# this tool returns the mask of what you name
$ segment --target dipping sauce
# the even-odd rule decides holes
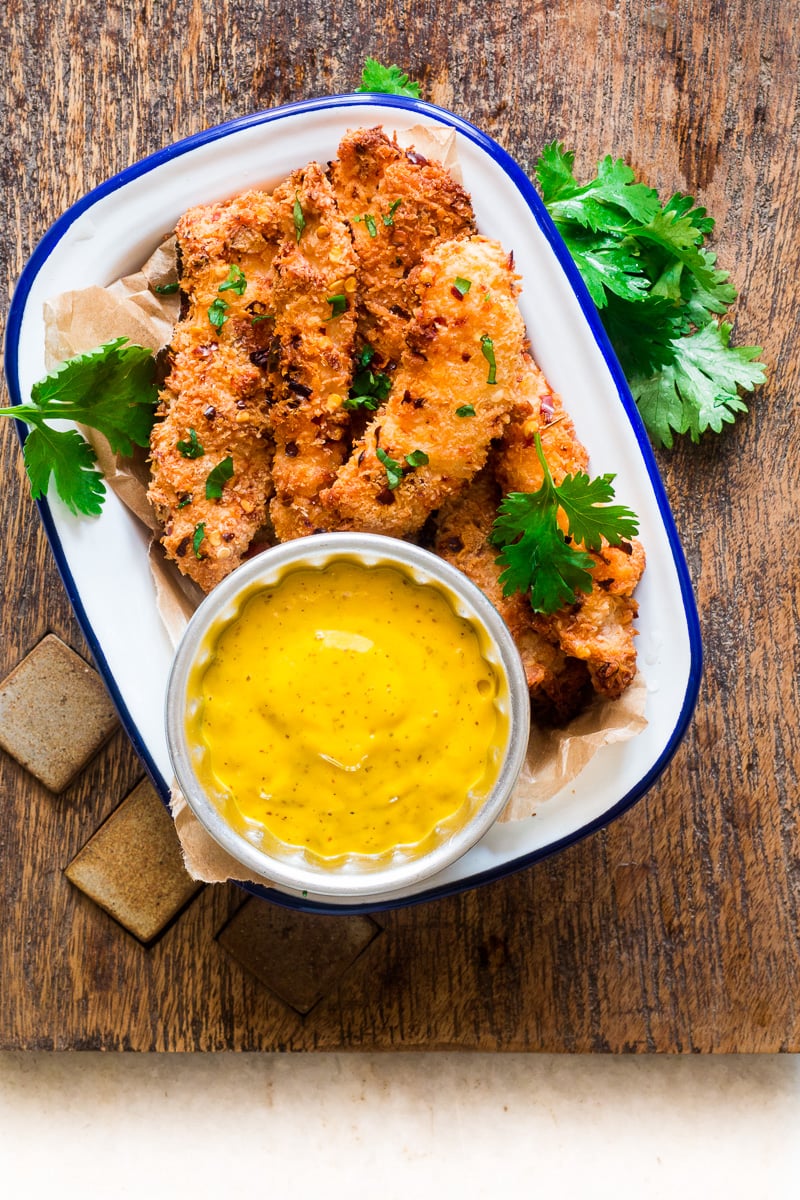
[[[226,816],[248,836],[265,829],[274,838],[325,860],[350,855],[382,855],[399,846],[425,849],[440,823],[471,813],[491,789],[497,777],[507,736],[507,719],[498,704],[498,676],[483,654],[481,632],[455,612],[447,596],[435,586],[418,584],[400,569],[341,559],[321,569],[290,569],[275,585],[254,590],[214,644],[211,659],[194,685],[201,694],[188,728],[189,740],[206,748],[200,773],[216,793],[226,796]]]

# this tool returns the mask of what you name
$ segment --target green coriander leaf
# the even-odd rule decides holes
[[[58,495],[72,512],[99,516],[105,496],[105,488],[100,472],[94,468],[96,457],[94,450],[77,430],[59,431],[43,425],[30,430],[23,446],[24,460],[34,499],[39,499],[46,494],[52,473]]]
[[[367,213],[364,217],[364,222],[370,237],[375,238],[377,235],[377,228],[375,220],[371,213]]]
[[[373,347],[367,343],[365,343],[357,359],[358,364],[361,368],[368,366],[374,357],[375,351]]]
[[[201,559],[203,556],[201,553],[201,546],[205,536],[205,523],[201,521],[195,528],[192,540],[193,551],[197,559]]]
[[[296,241],[299,243],[306,224],[302,207],[299,198],[298,192],[296,190],[293,208],[293,222],[296,235]]]
[[[187,440],[179,440],[176,444],[176,448],[183,457],[189,459],[196,459],[203,456],[205,452],[203,445],[200,442],[196,430],[190,427],[188,432],[189,436]]]
[[[469,404],[465,404],[455,410],[457,417],[464,418],[471,417],[476,415],[476,411],[473,405]]]
[[[467,279],[457,276],[454,282],[454,288],[463,298],[469,292],[471,285],[471,281]]]
[[[376,447],[376,455],[378,459],[383,465],[386,471],[388,487],[390,491],[397,488],[401,482],[403,477],[402,465],[399,461],[393,459],[380,447]]]
[[[336,294],[326,298],[326,302],[331,305],[331,315],[325,320],[332,320],[342,315],[347,309],[347,297],[343,294]]]
[[[592,585],[590,569],[594,564],[589,555],[568,545],[547,508],[530,503],[523,509],[513,503],[520,497],[527,498],[523,493],[512,493],[503,500],[495,527],[502,531],[510,528],[519,536],[517,540],[504,545],[496,563],[504,568],[498,579],[507,597],[517,591],[528,592],[531,605],[535,612],[551,613],[574,601],[576,591],[590,592]]]
[[[229,455],[218,463],[209,473],[206,480],[205,489],[206,499],[220,499],[222,495],[224,486],[233,476],[234,472],[233,458]]]
[[[362,92],[372,92],[401,95],[420,99],[421,90],[419,84],[410,80],[408,76],[396,65],[385,67],[374,58],[368,57],[365,61],[361,79],[361,84],[355,91]]]
[[[69,419],[96,429],[108,439],[114,452],[127,456],[133,454],[133,445],[148,446],[159,391],[155,382],[155,362],[151,351],[120,338],[86,354],[77,356],[59,365],[53,372],[33,386],[30,405],[22,405],[0,411],[0,415],[12,415],[36,425],[50,419]]]
[[[622,230],[632,223],[645,224],[654,218],[660,208],[657,191],[635,182],[634,172],[621,159],[613,160],[610,155],[599,162],[597,178],[584,185],[578,185],[572,174],[572,157],[562,153],[549,155],[541,170],[537,167],[540,183],[545,180],[548,192],[545,202],[551,215],[556,222],[573,222],[594,231],[611,229]]]
[[[545,146],[535,168],[543,200],[547,206],[559,199],[562,195],[571,195],[579,186],[573,174],[574,153],[566,151],[563,145],[555,141]]]
[[[493,342],[491,338],[487,335],[482,335],[481,339],[481,351],[489,366],[489,371],[487,379],[487,384],[492,385],[496,385],[496,365]]]
[[[382,219],[385,226],[393,226],[394,222],[394,215],[397,209],[402,203],[402,199],[398,198],[391,203],[387,213],[383,215]]]
[[[227,302],[218,296],[208,308],[208,318],[210,322],[215,328],[220,329],[228,319],[227,312],[229,306]]]
[[[192,503],[193,498],[190,493],[187,493],[182,496],[178,502],[177,507],[179,509],[186,507]]]
[[[275,314],[269,313],[256,313],[251,315],[250,319],[252,326],[263,321],[275,319]]]
[[[343,407],[349,411],[357,411],[361,410],[370,411],[376,411],[379,407],[379,400],[370,394],[351,394],[343,400]]]
[[[154,286],[154,291],[160,295],[166,295],[175,294],[179,289],[179,283],[176,281],[168,283]]]
[[[627,507],[609,503],[614,497],[613,481],[616,476],[608,474],[591,479],[586,473],[580,472],[566,476],[555,489],[560,507],[568,518],[568,534],[588,551],[599,552],[604,538],[612,545],[618,545],[621,541],[634,537],[638,532],[638,521],[636,515]]]
[[[607,302],[607,291],[627,300],[637,301],[647,294],[648,282],[642,272],[642,266],[638,258],[631,253],[631,249],[623,242],[608,236],[570,227],[559,230],[595,305],[601,309]]]
[[[239,296],[242,296],[247,286],[246,278],[241,268],[235,264],[231,264],[227,278],[218,288],[219,292],[230,290]]]
[[[602,308],[600,315],[604,326],[627,378],[637,375],[648,376],[675,359],[675,340],[687,331],[685,317],[681,309],[671,301],[660,296],[649,294],[636,303],[629,303],[613,294],[608,296],[606,307]]]
[[[690,336],[673,339],[674,359],[651,377],[635,376],[630,380],[631,389],[647,427],[656,442],[671,448],[674,433],[688,433],[695,443],[706,430],[720,432],[724,424],[733,422],[737,413],[748,409],[738,390],[751,391],[767,379],[764,364],[753,361],[761,352],[760,347],[730,347],[730,324],[710,320],[704,327]]]
[[[535,440],[536,450],[544,475],[542,487],[534,493],[510,493],[501,503],[490,540],[503,549],[496,562],[504,568],[499,580],[506,596],[518,591],[529,592],[534,611],[550,613],[573,601],[576,591],[590,592],[592,587],[591,569],[595,562],[582,546],[597,551],[604,538],[613,544],[636,534],[639,525],[635,516],[628,508],[608,503],[614,498],[611,475],[592,480],[583,473],[565,477],[560,485],[555,486],[537,433]],[[568,542],[559,524],[559,508],[567,518],[568,535],[578,546]]]
[[[406,463],[413,468],[429,464],[429,455],[420,449],[416,449],[405,456]]]

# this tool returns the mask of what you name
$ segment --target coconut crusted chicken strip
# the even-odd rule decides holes
[[[339,527],[403,537],[419,530],[430,513],[459,492],[485,463],[492,439],[500,435],[507,421],[526,366],[522,351],[526,333],[516,301],[519,285],[508,255],[497,242],[476,236],[468,240],[442,243],[424,258],[413,279],[420,302],[407,333],[407,345],[389,397],[322,498],[337,514]],[[457,278],[470,284],[463,292],[454,286]]]
[[[230,201],[191,209],[181,218],[176,227],[182,310],[169,350],[169,371],[160,398],[159,416],[151,436],[151,482],[148,494],[164,527],[162,542],[168,557],[207,592],[239,564],[265,517],[270,484],[271,443],[267,433],[268,371],[262,365],[271,337],[270,322],[260,320],[272,304],[272,265],[276,216],[272,200],[263,192],[247,192]]]
[[[466,574],[483,592],[497,609],[510,631],[521,656],[530,693],[533,713],[541,723],[563,724],[577,714],[589,700],[592,690],[586,663],[565,654],[537,631],[534,625],[534,614],[526,597],[519,593],[506,597],[499,582],[500,570],[496,563],[498,552],[489,539],[500,499],[499,489],[488,468],[480,472],[462,493],[442,506],[436,517],[434,551]]]
[[[375,367],[387,368],[398,363],[404,349],[406,329],[415,303],[408,276],[424,255],[440,242],[471,236],[477,230],[469,196],[440,163],[428,160],[411,149],[403,150],[379,128],[349,131],[339,146],[337,160],[330,166],[330,176],[341,212],[350,223],[360,264],[359,287],[359,341],[370,345],[376,351]]]
[[[534,627],[568,656],[586,662],[595,692],[607,698],[616,700],[633,680],[636,673],[635,631],[633,622],[639,607],[632,595],[645,567],[645,552],[640,542],[635,539],[615,547],[605,544],[599,552],[591,554],[593,585],[590,593],[576,592],[575,603],[553,614],[534,614]],[[538,369],[533,364],[495,460],[495,472],[503,492],[534,492],[542,486],[543,476],[533,439],[538,431],[547,463],[556,485],[567,475],[588,469],[588,456],[559,397],[552,392]]]
[[[269,511],[278,539],[285,541],[331,527],[332,513],[319,504],[319,492],[331,484],[349,449],[349,414],[343,405],[350,387],[356,318],[354,301],[357,263],[350,232],[339,215],[332,188],[319,164],[313,163],[295,173],[273,193],[273,200],[280,210],[284,235],[274,262],[274,343],[278,359],[278,380],[270,411],[270,424],[275,445],[272,473],[275,492]]]

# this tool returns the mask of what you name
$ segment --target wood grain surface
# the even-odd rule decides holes
[[[379,933],[340,981],[304,1018],[237,964],[216,935],[246,900],[235,886],[207,887],[153,945],[142,946],[65,879],[63,869],[144,773],[123,733],[118,733],[65,794],[50,795],[8,755],[0,754],[0,1046],[7,1048],[225,1049],[466,1048],[565,1051],[771,1051],[800,1049],[800,837],[798,833],[798,398],[800,25],[786,0],[585,0],[399,1],[383,6],[348,0],[332,5],[208,0],[8,0],[0,20],[0,65],[4,111],[1,158],[4,300],[38,239],[63,209],[104,178],[175,139],[235,116],[298,98],[353,89],[366,54],[400,64],[422,83],[425,97],[457,110],[496,137],[530,172],[543,142],[557,137],[575,149],[581,174],[607,151],[625,157],[645,180],[663,191],[688,190],[718,218],[718,256],[741,291],[733,338],[762,345],[772,378],[732,430],[658,456],[696,589],[707,657],[700,702],[690,733],[664,776],[645,798],[612,826],[530,870],[462,896],[379,916]],[[1,679],[50,631],[87,654],[27,491],[14,430],[3,422],[0,538]]]

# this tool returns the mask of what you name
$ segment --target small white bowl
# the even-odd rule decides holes
[[[192,617],[177,651],[167,690],[166,717],[167,742],[177,783],[193,812],[209,834],[253,876],[298,897],[352,902],[382,899],[430,878],[465,854],[485,834],[505,807],[524,761],[529,739],[530,703],[523,667],[513,639],[493,605],[462,573],[428,551],[396,539],[367,534],[330,533],[278,545],[243,564],[209,594]],[[503,740],[497,747],[497,775],[487,795],[470,797],[456,818],[440,822],[432,839],[420,847],[397,846],[391,854],[350,854],[325,862],[295,846],[282,845],[276,838],[259,846],[226,818],[224,793],[214,794],[202,765],[208,750],[191,735],[191,719],[200,703],[198,677],[213,658],[215,646],[224,629],[239,616],[246,601],[259,590],[276,585],[290,571],[300,568],[321,569],[345,560],[368,567],[391,566],[421,585],[434,588],[445,596],[456,615],[467,620],[478,633],[483,657],[491,665],[498,681],[497,709],[503,720],[498,724]],[[313,701],[314,679],[308,679],[309,699]]]

